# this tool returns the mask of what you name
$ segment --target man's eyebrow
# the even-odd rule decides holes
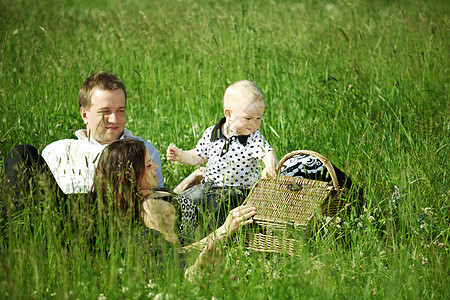
[[[112,108],[110,107],[102,107],[98,108],[98,110],[109,110]],[[126,109],[126,106],[122,106],[117,109]]]

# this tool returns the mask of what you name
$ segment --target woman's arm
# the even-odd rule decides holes
[[[252,217],[256,214],[256,208],[250,206],[242,205],[230,211],[223,225],[217,229],[212,233],[206,237],[199,241],[187,246],[183,247],[183,249],[188,250],[202,250],[209,244],[223,241],[226,238],[232,235],[242,226],[252,223],[253,221]]]
[[[198,242],[182,248],[188,250],[197,249],[202,250],[193,265],[186,269],[185,274],[185,278],[191,282],[195,281],[198,275],[202,275],[198,271],[206,272],[211,272],[221,257],[220,247],[219,246],[221,241],[233,234],[242,226],[253,222],[252,216],[256,215],[256,208],[248,206],[241,206],[231,210],[224,224],[218,229],[207,237]]]

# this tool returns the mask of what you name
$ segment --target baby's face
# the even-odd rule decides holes
[[[255,101],[247,99],[238,104],[233,105],[229,110],[230,110],[229,116],[226,115],[228,121],[230,125],[230,130],[232,135],[248,135],[259,129],[264,111],[265,105],[263,101]]]

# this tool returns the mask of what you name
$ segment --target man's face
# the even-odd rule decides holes
[[[126,105],[124,93],[122,89],[118,89],[114,90],[96,90],[93,94],[91,100],[91,107],[88,109],[81,107],[80,112],[87,129],[87,136],[94,139],[101,144],[108,144],[117,140],[122,134],[124,130],[126,121]]]

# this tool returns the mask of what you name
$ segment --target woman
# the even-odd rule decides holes
[[[195,208],[190,203],[188,199],[176,195],[168,191],[153,190],[157,185],[156,170],[159,166],[152,161],[149,153],[142,142],[133,139],[115,141],[105,148],[102,153],[95,174],[92,195],[104,208],[108,214],[116,213],[122,221],[137,221],[144,224],[151,231],[156,231],[163,235],[165,240],[177,248],[187,250],[199,249],[201,252],[193,266],[187,269],[185,275],[188,279],[195,270],[203,268],[208,260],[212,260],[218,243],[233,235],[240,227],[253,222],[251,217],[255,215],[256,211],[255,207],[241,206],[230,211],[223,225],[205,238],[193,244],[182,247],[182,243],[176,232],[183,234],[190,230],[196,220]],[[178,186],[175,190],[181,190],[193,182],[201,175],[201,171],[193,173]],[[175,230],[178,217],[181,213],[181,226]]]

